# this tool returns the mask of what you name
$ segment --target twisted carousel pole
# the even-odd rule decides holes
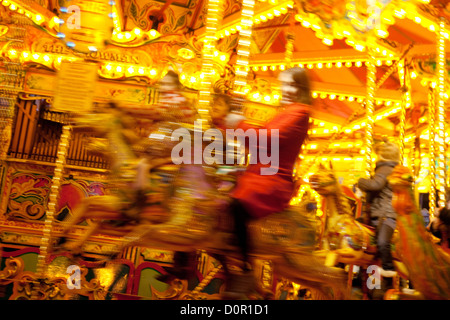
[[[249,67],[249,62],[250,48],[252,40],[253,21],[255,2],[255,0],[243,0],[241,12],[241,29],[239,32],[239,38],[237,52],[237,56],[235,73],[235,77],[233,85],[233,92],[238,99],[245,100],[245,88],[247,84],[247,79]]]
[[[436,126],[436,105],[435,107],[436,98],[435,91],[432,86],[429,86],[428,91],[429,125],[428,130],[429,134],[429,138],[430,162],[429,164],[430,168],[430,179],[429,202],[429,211],[430,217],[434,217],[436,208],[436,166],[435,162],[436,152],[435,148]]]
[[[250,47],[252,39],[252,30],[255,0],[243,0],[241,12],[241,19],[238,44],[235,77],[233,85],[233,91],[238,101],[242,102],[245,98],[245,88],[247,84],[247,79],[249,67],[249,63]],[[207,15],[211,15],[215,17],[210,20],[207,19],[207,28],[211,33],[211,37],[214,36],[214,41],[216,40],[215,33],[218,23],[218,9],[222,0],[209,0]],[[220,269],[215,267],[193,291],[193,293],[198,293],[206,287],[208,283],[212,280],[214,276]],[[210,47],[206,47],[207,41],[213,41],[213,39],[207,36],[205,42],[203,59],[203,66],[207,67],[208,63]],[[206,106],[208,100],[204,99],[201,103],[202,106]],[[205,89],[202,97],[206,97],[207,94]],[[210,29],[208,29],[208,20],[210,23]],[[204,84],[206,87],[207,84],[204,77]],[[239,103],[239,107],[241,107],[243,103]]]
[[[406,120],[406,111],[411,105],[410,80],[409,70],[406,66],[405,59],[398,63],[398,71],[400,82],[402,85],[402,100],[400,112],[399,134],[398,141],[399,139],[400,158],[401,164],[405,166],[406,165],[405,148],[405,142]]]
[[[202,51],[202,57],[201,84],[198,97],[198,111],[202,125],[200,128],[196,127],[195,130],[200,130],[211,123],[211,117],[210,113],[211,103],[211,95],[213,68],[213,60],[215,48],[215,44],[217,40],[216,32],[220,22],[222,19],[224,10],[220,10],[224,0],[209,0],[207,6],[206,29],[206,33]],[[192,292],[193,294],[197,294],[208,285],[220,268],[215,268],[197,285]]]
[[[367,81],[366,114],[366,121],[365,132],[364,145],[365,165],[364,169],[365,175],[368,179],[370,177],[372,169],[373,136],[374,117],[374,113],[375,101],[374,96],[376,88],[376,61],[370,49],[369,53],[370,57],[366,63],[367,69]]]
[[[441,17],[439,27],[437,46],[437,67],[438,83],[437,88],[438,88],[436,117],[437,123],[437,136],[434,142],[435,142],[437,151],[437,172],[438,186],[437,184],[438,192],[438,206],[441,208],[446,206],[446,190],[445,167],[445,98],[446,66],[445,41],[445,21],[443,17]]]
[[[47,259],[48,255],[48,251],[52,237],[54,218],[56,207],[59,197],[61,181],[63,177],[64,169],[70,141],[71,131],[71,126],[66,124],[63,127],[57,151],[56,167],[55,167],[47,203],[46,217],[45,218],[43,232],[39,249],[36,271],[37,279],[45,279],[48,268]],[[32,292],[32,300],[39,300],[38,292],[38,288]]]
[[[220,9],[224,0],[209,0],[207,5],[206,30],[202,52],[202,59],[201,82],[198,97],[198,111],[200,118],[199,120],[205,125],[210,123],[211,119],[210,112],[211,97],[212,77],[214,70],[213,65],[213,61],[215,48],[215,44],[217,40],[216,32],[219,24],[223,17],[223,10]]]

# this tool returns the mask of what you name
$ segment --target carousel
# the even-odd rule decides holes
[[[227,210],[237,177],[247,169],[251,153],[240,154],[236,140],[225,137],[216,145],[235,147],[211,151],[212,142],[195,144],[197,136],[219,127],[228,109],[260,127],[275,117],[282,98],[277,75],[295,66],[307,70],[312,86],[312,109],[307,137],[292,172],[298,189],[286,210],[251,222],[253,288],[244,298],[252,300],[350,299],[437,300],[450,299],[450,252],[447,241],[433,237],[426,226],[448,202],[449,135],[447,106],[449,95],[447,53],[450,49],[450,4],[445,0],[178,0],[156,1],[130,0],[0,0],[0,300],[222,300],[229,275],[243,272],[232,233],[232,220]],[[381,281],[375,229],[367,224],[366,197],[355,187],[360,178],[370,178],[375,166],[375,147],[386,140],[399,145],[401,162],[388,178],[398,219],[391,246],[396,272],[391,287],[380,296],[375,294]],[[193,137],[194,147],[212,156],[189,165],[173,158],[174,132]],[[168,95],[162,90],[168,75],[177,75],[177,92]],[[171,270],[186,272],[183,277],[168,277]],[[180,266],[180,256],[190,263]]]

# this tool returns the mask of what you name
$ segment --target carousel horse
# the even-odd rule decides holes
[[[133,126],[134,122],[120,109],[112,104],[110,108],[74,118],[74,130],[82,132],[94,132],[97,136],[89,138],[86,148],[89,153],[105,158],[110,162],[110,174],[108,178],[109,194],[86,197],[74,210],[73,214],[62,222],[62,236],[53,250],[69,249],[75,254],[81,252],[83,243],[94,234],[98,233],[115,236],[124,236],[129,232],[139,223],[156,223],[162,221],[166,218],[166,211],[161,204],[168,199],[168,183],[160,183],[161,176],[174,176],[179,168],[171,164],[170,156],[154,158],[151,153],[158,153],[157,147],[149,152],[148,141],[136,135]],[[66,238],[77,224],[89,220],[89,227],[82,238],[75,242],[67,243]],[[154,185],[148,185],[149,174],[153,176]]]
[[[414,198],[412,185],[413,181],[412,174],[408,168],[398,165],[387,179],[393,188],[393,205],[397,213],[397,228],[399,232],[399,240],[397,243],[398,248],[397,250],[409,273],[409,277],[414,287],[426,299],[450,299],[450,254],[434,242],[430,234],[426,229],[423,222],[423,218]]]
[[[201,165],[179,165],[176,170],[170,190],[162,201],[163,210],[167,213],[167,220],[156,223],[145,223],[145,210],[150,211],[149,217],[162,207],[152,203],[139,207],[136,214],[137,219],[127,211],[133,211],[133,202],[127,194],[116,193],[112,195],[89,197],[79,208],[66,226],[64,237],[78,221],[89,218],[96,221],[95,227],[88,231],[81,240],[69,244],[64,248],[75,251],[82,251],[82,245],[94,232],[121,236],[123,240],[115,254],[130,246],[153,247],[175,251],[191,252],[202,248],[215,256],[240,258],[239,251],[233,240],[232,219],[227,211],[229,196],[222,192],[215,181],[228,180],[221,177],[211,180],[207,168]],[[322,252],[317,252],[317,235],[314,215],[309,214],[303,202],[282,212],[251,223],[249,230],[254,240],[252,256],[272,261],[276,274],[314,290],[322,297],[342,299],[347,297],[346,276],[342,269],[324,266],[325,258]],[[78,120],[79,124],[88,127],[94,125],[96,131],[103,131],[105,141],[96,142],[95,147],[101,152],[109,154],[113,162],[112,172],[119,182],[119,190],[133,194],[134,189],[129,187],[136,179],[136,172],[147,170],[139,167],[140,160],[132,151],[133,134],[123,134],[127,130],[122,117],[106,112],[102,115],[103,120],[95,116]],[[164,152],[171,149],[170,131],[166,128],[155,135],[158,139],[149,139],[149,144],[144,148],[156,148],[156,154],[164,158]],[[125,220],[126,225],[110,225],[111,220],[115,222]]]
[[[284,211],[250,223],[249,230],[253,239],[251,256],[258,259],[271,260],[275,274],[316,291],[316,297],[331,299],[342,299],[347,298],[346,275],[342,269],[324,266],[325,258],[322,252],[316,251],[318,240],[314,214],[309,213],[307,207],[308,202],[303,202],[298,205],[290,207]],[[117,253],[130,246],[151,247],[156,247],[168,250],[190,252],[201,248],[215,257],[228,257],[219,260],[225,266],[230,259],[236,261],[240,259],[239,251],[233,239],[232,219],[226,209],[228,202],[223,203],[220,208],[213,206],[216,202],[206,199],[203,203],[196,201],[204,211],[199,211],[192,193],[199,190],[188,191],[176,193],[171,200],[172,214],[168,222],[156,225],[141,225],[123,239],[123,243],[117,248]],[[193,181],[185,180],[183,184],[188,185]],[[209,192],[215,193],[209,185]],[[204,214],[205,208],[209,214]]]
[[[329,251],[327,259],[327,265],[333,265],[340,263],[352,265],[356,265],[366,268],[370,265],[377,265],[377,251],[375,235],[375,228],[364,224],[356,220],[340,184],[332,169],[320,164],[317,172],[310,176],[309,181],[313,189],[325,198],[326,206],[325,204],[327,217],[324,234],[324,245]],[[397,245],[398,239],[398,231],[395,231],[392,241],[392,253],[395,267],[401,276],[407,278],[408,272],[404,265],[400,259]]]

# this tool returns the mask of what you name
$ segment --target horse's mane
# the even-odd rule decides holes
[[[345,193],[336,176],[333,169],[327,167],[322,164],[320,164],[319,169],[315,174],[321,176],[330,175],[334,177],[335,184],[334,182],[335,190],[337,191],[334,195],[336,199],[336,204],[339,209],[341,209],[340,211],[344,213],[344,214],[348,214],[352,216],[352,210],[349,201],[349,199]]]

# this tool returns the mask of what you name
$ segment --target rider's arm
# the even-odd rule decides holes
[[[358,187],[363,191],[379,191],[383,189],[387,182],[386,178],[388,175],[389,168],[385,167],[381,167],[383,168],[378,169],[373,177],[369,179],[364,178],[360,178],[358,182]]]
[[[297,104],[297,107],[289,110],[282,111],[273,119],[263,125],[259,125],[246,121],[240,122],[238,128],[239,128],[245,131],[249,129],[254,129],[258,136],[258,141],[267,141],[267,148],[271,148],[272,136],[275,131],[278,136],[278,141],[284,138],[288,139],[294,132],[303,132],[305,135],[309,127],[309,121],[310,115],[309,106],[301,104]]]

